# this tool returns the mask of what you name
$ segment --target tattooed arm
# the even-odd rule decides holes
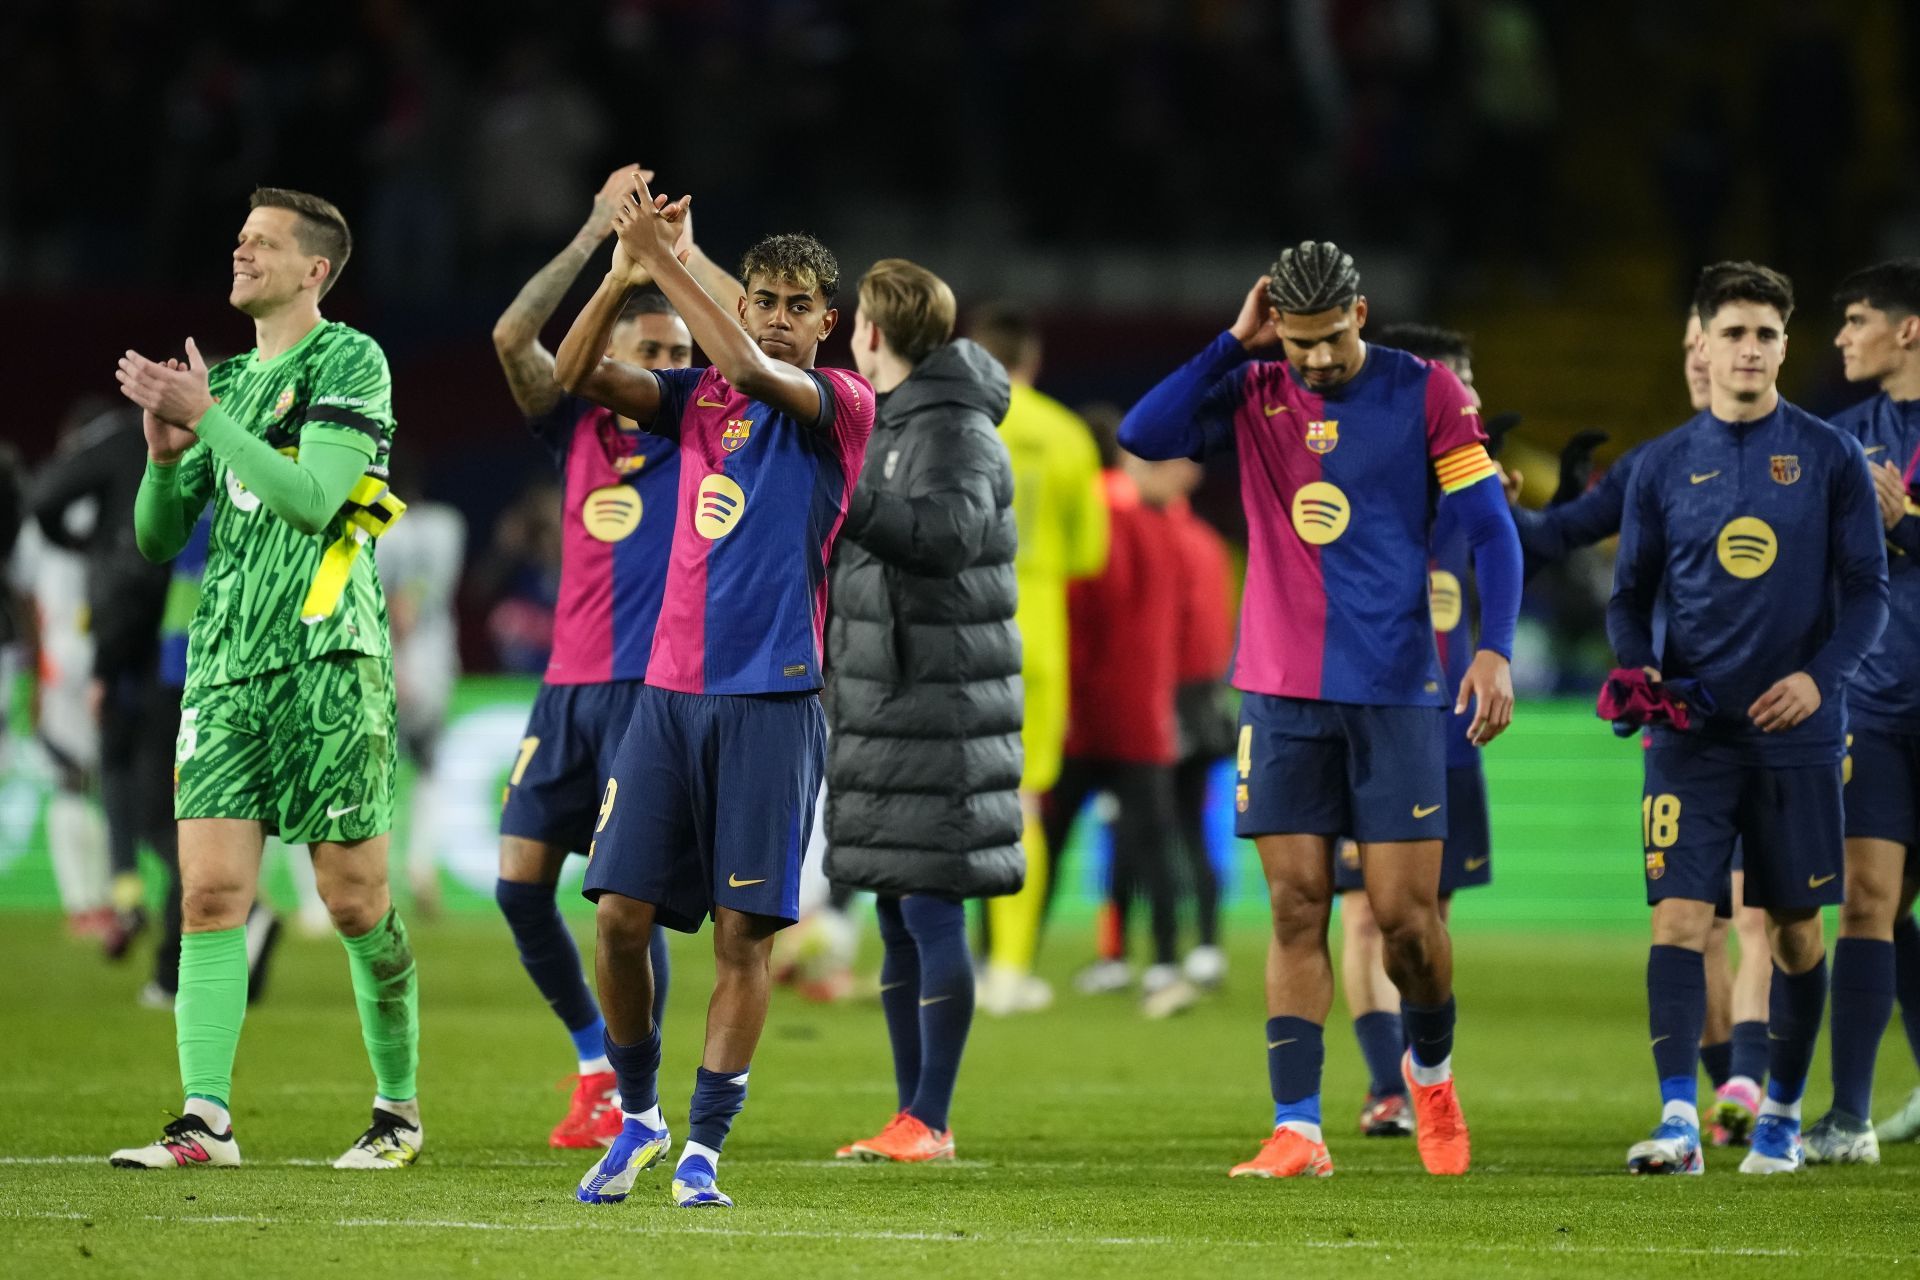
[[[595,251],[611,232],[611,218],[615,203],[631,186],[635,165],[616,170],[594,197],[592,212],[567,247],[527,282],[493,327],[493,342],[516,403],[528,418],[538,417],[552,409],[564,394],[553,378],[554,358],[539,340],[539,334]]]

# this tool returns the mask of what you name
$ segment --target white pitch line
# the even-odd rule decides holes
[[[141,1221],[183,1225],[325,1226],[354,1229],[399,1229],[529,1233],[592,1231],[625,1234],[711,1236],[750,1239],[778,1239],[963,1245],[986,1244],[1026,1247],[1201,1247],[1271,1249],[1274,1240],[1114,1236],[1000,1235],[977,1232],[933,1232],[818,1230],[786,1228],[755,1229],[705,1226],[665,1226],[656,1221],[645,1224],[616,1224],[587,1217],[575,1223],[510,1223],[462,1220],[367,1218],[307,1219],[249,1215],[166,1216],[146,1213]],[[1884,1262],[1914,1260],[1916,1252],[1881,1252],[1742,1247],[1585,1245],[1526,1241],[1507,1243],[1457,1242],[1439,1246],[1429,1241],[1418,1247],[1444,1254],[1449,1251],[1482,1254],[1541,1253],[1603,1256],[1802,1259],[1813,1258]],[[1288,1244],[1313,1250],[1413,1251],[1405,1241],[1353,1240],[1291,1240]],[[0,1213],[0,1219],[63,1221],[111,1221],[111,1215],[35,1211]]]

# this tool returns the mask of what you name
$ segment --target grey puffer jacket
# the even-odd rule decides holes
[[[1013,893],[1024,881],[1019,799],[1023,705],[1014,565],[1016,546],[1011,463],[996,430],[1010,403],[1007,373],[984,349],[962,338],[935,350],[882,403],[832,565],[825,707],[829,721],[826,875],[837,884],[893,895],[920,892],[964,898]]]

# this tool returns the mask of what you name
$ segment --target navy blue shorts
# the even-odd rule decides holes
[[[540,686],[506,790],[499,829],[501,835],[525,838],[584,854],[590,845],[606,781],[644,683],[636,679],[596,684]]]
[[[1243,837],[1273,834],[1351,835],[1363,843],[1444,839],[1448,831],[1446,766],[1443,733],[1448,722],[1445,708],[1346,704],[1249,693],[1243,697],[1237,758],[1236,833]]]
[[[1857,725],[1848,740],[1848,753],[1843,769],[1846,837],[1887,840],[1909,849],[1909,867],[1913,862],[1913,850],[1920,846],[1920,805],[1916,794],[1920,789],[1920,736]]]
[[[1491,882],[1491,851],[1490,826],[1483,769],[1478,763],[1447,769],[1448,834],[1444,843],[1439,892],[1445,897],[1461,889],[1483,886]],[[1365,888],[1358,845],[1343,841],[1334,864],[1336,890],[1343,892]]]
[[[797,918],[801,872],[824,768],[826,725],[819,699],[815,694],[752,696],[687,694],[645,686],[606,786],[583,887],[590,900],[607,891],[655,905],[659,924],[692,933],[719,907],[791,922]]]
[[[1774,768],[1723,761],[1682,749],[1655,748],[1647,752],[1642,814],[1648,903],[1675,898],[1717,903],[1725,896],[1737,839],[1744,853],[1744,905],[1779,910],[1813,908],[1843,901],[1844,831],[1841,765]]]

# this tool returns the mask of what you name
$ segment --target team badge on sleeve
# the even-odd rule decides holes
[[[1307,448],[1314,453],[1322,455],[1329,453],[1337,446],[1339,440],[1337,420],[1309,421],[1306,426],[1305,443]]]
[[[1800,478],[1801,472],[1800,463],[1797,455],[1772,455],[1770,459],[1771,477],[1777,484],[1788,485],[1794,483]]]

